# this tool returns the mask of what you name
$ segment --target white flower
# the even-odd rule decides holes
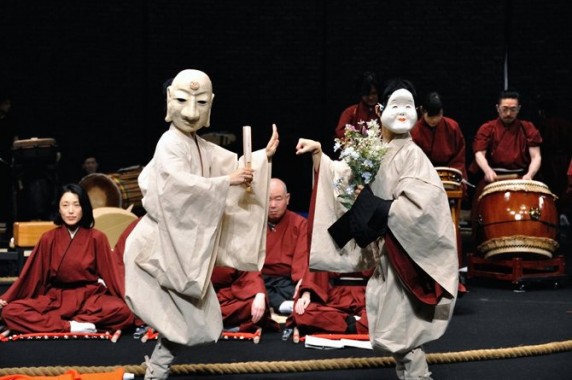
[[[382,142],[381,129],[376,119],[367,122],[367,130],[361,122],[358,129],[350,124],[346,125],[345,131],[343,139],[335,138],[334,151],[341,150],[340,155],[340,160],[344,161],[350,168],[352,173],[351,177],[347,179],[339,178],[334,185],[338,189],[340,202],[349,209],[355,200],[355,190],[358,185],[365,185],[374,181],[380,166],[381,160],[388,147]]]

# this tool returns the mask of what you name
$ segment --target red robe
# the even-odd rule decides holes
[[[274,228],[268,227],[267,232],[266,256],[264,265],[261,271],[263,275],[282,277],[289,277],[295,283],[302,278],[308,267],[308,227],[307,220],[303,217],[289,210],[287,210],[283,217]]]
[[[508,127],[503,124],[499,117],[482,125],[475,136],[473,143],[473,152],[486,151],[486,158],[491,168],[518,169],[522,169],[527,170],[531,160],[528,147],[538,147],[542,142],[542,138],[539,132],[534,125],[530,122],[518,119]],[[472,173],[477,173],[480,169],[475,161],[470,168]]]
[[[260,272],[250,272],[240,271],[233,268],[223,267],[215,267],[212,274],[211,279],[217,295],[221,308],[224,327],[239,327],[239,331],[254,332],[258,326],[272,331],[279,331],[279,325],[271,319],[269,306],[267,301],[265,312],[262,318],[256,324],[252,323],[251,307],[254,299],[257,293],[266,293],[265,285]]]
[[[2,310],[2,316],[8,328],[21,333],[50,332],[70,332],[70,320],[94,323],[99,330],[113,331],[133,325],[134,316],[123,300],[124,288],[124,275],[116,258],[113,254],[106,237],[102,232],[94,229],[79,228],[73,240],[66,227],[61,226],[43,234],[27,261],[20,276],[12,286],[0,297],[9,303]],[[105,286],[97,281],[101,278],[105,282]]]
[[[527,121],[517,119],[510,126],[505,126],[499,117],[482,125],[477,132],[473,142],[473,152],[486,151],[486,158],[491,169],[500,168],[513,170],[518,169],[522,169],[524,174],[528,169],[531,159],[529,151],[529,147],[538,147],[543,142],[540,133],[532,123]],[[476,224],[478,199],[484,188],[487,184],[482,177],[482,170],[474,160],[468,170],[474,174],[481,173],[473,197],[471,212],[471,219],[474,227]],[[472,232],[475,234],[475,227]]]
[[[368,334],[368,324],[365,301],[366,281],[371,275],[373,271],[366,271],[359,273],[343,274],[319,271],[308,271],[304,277],[298,296],[302,295],[305,291],[309,291],[311,295],[311,301],[303,314],[292,313],[293,322],[306,334],[314,332],[345,333],[348,327],[346,320],[349,316],[357,316],[362,317],[356,323],[357,334]],[[352,281],[347,281],[343,284],[338,285],[334,284],[341,277],[363,278],[363,281],[354,285],[344,285]]]
[[[571,159],[567,172],[568,183],[568,187],[566,193],[567,194],[569,195],[572,194],[572,159]]]
[[[130,234],[137,225],[142,218],[137,218],[130,223],[122,233],[118,239],[114,248],[113,249],[114,254],[116,257],[119,264],[119,268],[124,278],[125,271],[124,256],[126,241]],[[134,324],[137,326],[141,326],[146,323],[138,317],[135,316]]]
[[[465,156],[466,146],[464,137],[458,123],[454,120],[447,117],[442,117],[439,123],[434,127],[429,126],[424,119],[420,119],[411,131],[411,135],[414,142],[420,147],[430,160],[435,167],[449,167],[454,168],[462,172],[463,178],[467,179],[465,160]]]
[[[344,138],[345,128],[347,124],[352,125],[357,128],[360,122],[367,122],[371,120],[377,120],[379,125],[381,125],[378,115],[375,112],[375,107],[371,107],[362,101],[358,102],[360,103],[351,106],[345,109],[340,116],[335,132],[335,137],[340,138]]]
[[[442,117],[439,123],[434,127],[429,126],[423,118],[419,120],[411,131],[411,135],[413,140],[424,152],[435,167],[449,167],[461,171],[463,178],[467,180],[466,163],[466,146],[464,137],[458,123],[453,119],[446,117]],[[462,238],[459,227],[456,225],[457,247],[459,260],[459,264],[462,265]],[[464,182],[461,186],[464,196],[467,197],[466,185]]]

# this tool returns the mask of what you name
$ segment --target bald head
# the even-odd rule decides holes
[[[284,215],[287,210],[287,207],[289,203],[290,195],[287,191],[286,184],[281,180],[277,178],[272,178],[270,182],[269,208],[268,211],[268,221],[272,223],[278,223]]]

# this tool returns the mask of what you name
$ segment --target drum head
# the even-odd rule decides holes
[[[556,200],[556,197],[550,190],[547,185],[541,182],[533,180],[526,180],[518,179],[516,180],[505,180],[493,182],[486,185],[479,197],[479,202],[484,197],[489,194],[497,192],[514,192],[537,193],[547,195]]]
[[[93,210],[95,223],[94,227],[103,232],[106,236],[112,248],[115,246],[121,235],[133,220],[137,219],[136,215],[130,211],[115,207],[101,207]]]
[[[449,167],[435,167],[442,182],[445,190],[460,190],[463,178],[461,171],[457,169]]]
[[[34,138],[26,140],[17,140],[13,142],[12,149],[12,156],[14,164],[52,164],[57,162],[58,156],[58,150],[55,139],[51,138]]]
[[[450,174],[460,177],[462,180],[462,172],[459,170],[455,168],[449,167],[435,167],[435,169],[439,172],[447,172],[452,173]]]
[[[94,173],[83,177],[79,183],[87,192],[91,203],[94,209],[101,207],[122,207],[122,199],[120,190],[114,181],[105,174]]]

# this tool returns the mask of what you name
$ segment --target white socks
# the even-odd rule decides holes
[[[81,322],[73,321],[74,320],[70,321],[70,331],[73,333],[93,333],[97,332],[95,325],[93,323],[85,322]]]
[[[293,311],[294,301],[292,300],[286,300],[288,301],[283,301],[281,305],[279,307],[279,312],[282,314],[291,314]]]

